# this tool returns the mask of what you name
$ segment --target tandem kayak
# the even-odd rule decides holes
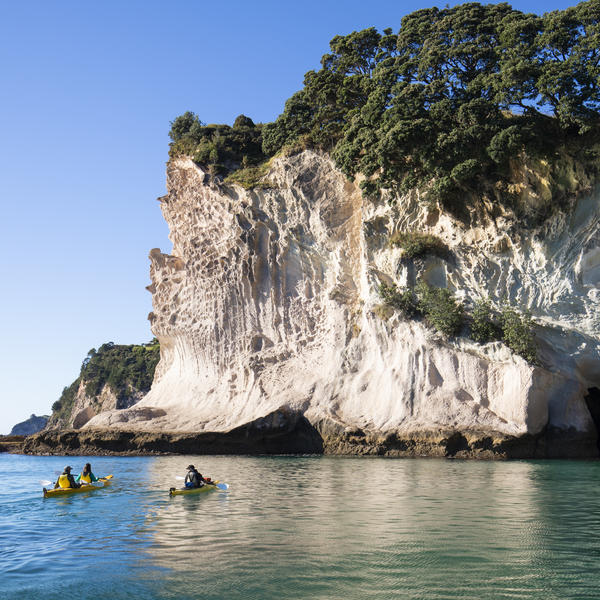
[[[89,492],[100,489],[106,485],[110,484],[113,477],[113,474],[99,478],[98,481],[103,483],[103,486],[98,486],[91,484],[82,485],[80,488],[63,488],[49,489],[43,488],[43,492],[44,498],[49,497],[54,497],[70,495],[76,493]]]
[[[185,495],[202,493],[207,492],[218,489],[217,484],[219,484],[219,481],[215,481],[211,483],[198,488],[183,488],[185,489],[170,488],[169,493],[170,496],[179,495]],[[221,484],[222,486],[225,484]]]

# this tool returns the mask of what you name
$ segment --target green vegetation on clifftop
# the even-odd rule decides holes
[[[85,387],[86,395],[91,398],[99,394],[107,384],[120,401],[135,392],[145,393],[149,391],[153,380],[155,369],[160,357],[160,346],[157,340],[153,339],[150,343],[139,345],[116,345],[112,342],[105,343],[97,349],[92,348],[88,353],[82,364],[79,377],[69,386],[64,388],[60,398],[52,406],[51,423],[66,422],[71,414],[75,398],[82,382]]]
[[[207,167],[212,175],[224,176],[233,171],[255,169],[268,158],[262,151],[262,124],[255,125],[251,119],[243,114],[237,117],[233,126],[212,124],[206,125],[193,112],[187,112],[173,120],[169,136],[174,141],[171,145],[170,156],[186,155],[191,157],[194,161]]]
[[[376,194],[386,189],[401,193],[419,187],[432,200],[456,209],[483,192],[508,205],[515,200],[515,171],[527,157],[549,164],[550,180],[557,198],[576,192],[577,181],[565,186],[560,163],[565,156],[581,164],[592,177],[596,177],[600,127],[600,1],[590,0],[566,9],[539,16],[514,10],[508,3],[483,5],[473,2],[446,8],[423,8],[404,17],[397,33],[387,28],[381,33],[372,28],[333,38],[330,52],[322,57],[320,70],[306,73],[303,87],[286,102],[284,111],[273,124],[256,125],[242,114],[233,125],[203,125],[193,113],[185,113],[171,124],[171,155],[186,154],[221,176],[239,168],[254,167],[288,146],[313,147],[330,152],[347,177],[364,176],[361,184],[366,194]]]

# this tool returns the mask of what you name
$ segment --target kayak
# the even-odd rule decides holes
[[[216,485],[220,481],[215,481],[211,484],[207,484],[201,487],[197,488],[183,488],[185,489],[170,488],[169,493],[170,496],[179,495],[185,495],[202,493],[207,492],[218,489]]]
[[[54,497],[70,495],[76,493],[89,492],[100,489],[106,485],[110,484],[113,477],[113,474],[97,479],[105,485],[101,486],[96,486],[92,484],[85,484],[78,488],[63,488],[49,489],[43,488],[43,493],[44,497]]]

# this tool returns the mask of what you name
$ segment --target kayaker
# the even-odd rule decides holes
[[[71,466],[66,466],[55,484],[54,489],[60,488],[64,489],[73,488],[77,488],[81,487],[81,484],[77,483],[71,473]]]
[[[185,478],[185,488],[197,488],[205,486],[206,481],[200,473],[196,469],[193,464],[187,467],[187,472]]]
[[[87,462],[84,466],[83,470],[77,477],[75,481],[81,483],[88,483],[97,482],[98,478],[94,475],[91,469],[91,464]]]

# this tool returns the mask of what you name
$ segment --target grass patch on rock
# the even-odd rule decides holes
[[[273,182],[264,179],[270,168],[271,161],[267,160],[260,164],[255,166],[250,166],[236,170],[229,174],[223,181],[228,184],[236,184],[242,186],[245,190],[256,189],[266,189],[274,187]]]

